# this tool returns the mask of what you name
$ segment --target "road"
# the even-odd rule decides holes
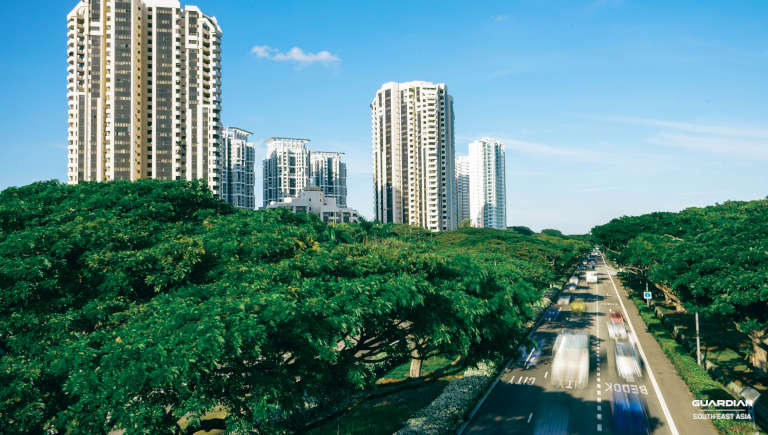
[[[543,321],[530,337],[543,343],[543,351],[536,365],[525,370],[520,363],[513,364],[492,388],[486,399],[464,429],[464,434],[530,434],[537,433],[599,434],[620,433],[613,428],[610,402],[612,389],[639,394],[647,404],[649,429],[651,434],[689,434],[714,435],[718,433],[710,421],[693,419],[692,395],[653,337],[647,331],[633,303],[628,300],[614,269],[600,257],[596,267],[599,283],[586,285],[583,272],[577,289],[570,292],[575,300],[580,300],[586,303],[586,311],[582,316],[565,310],[558,321]],[[590,369],[588,386],[583,389],[566,389],[551,385],[552,345],[557,335],[561,330],[590,335]],[[614,358],[614,341],[608,336],[607,317],[611,310],[622,312],[630,329],[634,330],[644,362],[643,377],[635,382],[627,382],[617,375]]]

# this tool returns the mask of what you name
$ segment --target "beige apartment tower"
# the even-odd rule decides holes
[[[220,145],[222,140],[221,105],[221,30],[215,18],[207,16],[194,6],[181,7],[177,0],[81,0],[68,15],[68,183],[75,184],[84,181],[135,180],[142,178],[205,180],[216,195],[220,195]]]
[[[412,224],[434,231],[454,230],[458,225],[455,162],[453,101],[445,85],[419,81],[404,83],[386,83],[377,92],[371,104],[374,175],[374,195],[375,217],[380,222]]]

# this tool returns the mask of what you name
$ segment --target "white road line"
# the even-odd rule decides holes
[[[645,365],[651,381],[665,416],[669,425],[670,432],[674,435],[679,435],[671,415],[667,406],[646,356],[638,339],[637,342],[638,349]],[[609,271],[608,270],[608,275],[615,292],[623,311],[625,318],[628,324],[633,335],[635,330],[628,315],[626,308]],[[602,253],[600,253],[604,263],[604,264],[608,265]]]
[[[533,415],[533,413],[532,411],[529,415],[527,422],[528,423],[530,423]]]
[[[597,424],[597,430],[598,432],[602,432],[602,424]]]
[[[597,416],[597,418],[598,420],[602,420],[602,414],[598,413]]]
[[[548,376],[548,371],[546,371],[544,377],[546,380]]]

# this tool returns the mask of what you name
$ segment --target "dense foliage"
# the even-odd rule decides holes
[[[407,360],[416,346],[423,359],[435,355],[460,356],[466,364],[500,356],[520,337],[542,286],[548,286],[587,246],[582,242],[541,235],[524,236],[516,232],[468,229],[437,235],[413,227],[372,224],[326,226],[315,217],[276,210],[257,212],[236,210],[215,199],[202,183],[143,181],[138,182],[88,183],[75,186],[46,182],[0,192],[0,426],[22,433],[102,433],[118,427],[132,433],[177,433],[177,420],[185,415],[194,427],[205,412],[221,404],[227,411],[227,428],[232,431],[257,428],[263,432],[277,432],[300,422],[302,412],[371,386],[382,371]]]
[[[762,329],[768,325],[768,200],[746,202],[729,202],[704,208],[691,208],[678,213],[655,213],[634,217],[623,217],[592,229],[592,235],[596,242],[611,250],[621,264],[637,267],[645,272],[650,280],[666,285],[692,310],[701,311],[706,315],[718,318],[736,320],[744,330]]]

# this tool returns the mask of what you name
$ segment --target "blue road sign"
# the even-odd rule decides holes
[[[644,299],[652,299],[652,293],[650,292],[644,292]]]

